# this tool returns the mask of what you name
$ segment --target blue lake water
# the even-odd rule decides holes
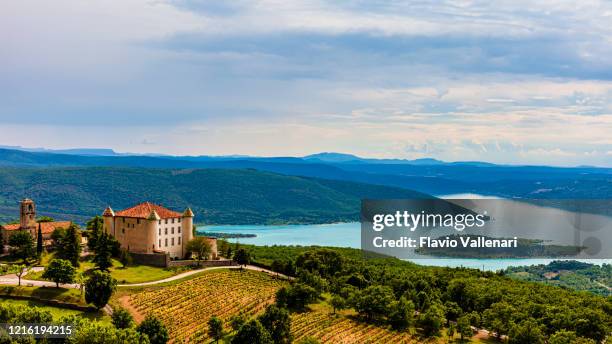
[[[313,245],[357,248],[361,248],[361,233],[360,222],[348,223],[327,224],[315,225],[281,225],[277,226],[257,225],[224,225],[199,227],[198,231],[226,233],[256,234],[255,238],[244,238],[228,239],[232,242],[259,245],[297,245],[306,246]],[[436,258],[410,259],[415,263],[423,265],[456,267],[460,266],[494,271],[506,268],[510,266],[517,266],[539,264],[546,264],[552,261],[551,259],[474,259]],[[610,263],[610,259],[589,260],[586,262],[597,264]]]

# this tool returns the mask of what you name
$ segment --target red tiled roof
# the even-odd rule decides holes
[[[62,228],[66,229],[73,223],[69,221],[60,221],[58,222],[44,222],[40,223],[41,227],[41,230],[42,234],[49,234],[53,232],[56,228]],[[20,224],[10,224],[6,225],[4,225],[1,227],[8,231],[11,231],[20,229]]]
[[[133,207],[123,210],[116,212],[115,216],[125,217],[140,218],[148,218],[152,211],[155,210],[155,211],[161,219],[172,218],[178,218],[183,217],[181,213],[170,210],[159,205],[154,204],[149,202],[144,202]]]

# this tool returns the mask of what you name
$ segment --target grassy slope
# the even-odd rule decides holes
[[[91,216],[100,214],[109,203],[116,210],[128,207],[145,200],[159,203],[179,211],[190,205],[196,214],[196,221],[211,224],[319,223],[346,221],[357,221],[361,198],[406,198],[425,197],[426,195],[408,190],[390,187],[289,176],[252,170],[230,170],[210,169],[188,170],[113,168],[57,168],[35,169],[2,167],[0,171],[0,219],[5,221],[17,217],[17,202],[26,196],[37,200],[39,212],[59,218],[82,221]]]
[[[74,315],[87,318],[93,320],[111,321],[109,317],[100,312],[84,312],[76,310],[56,307],[50,306],[36,301],[30,300],[1,299],[0,299],[0,304],[4,304],[23,305],[31,307],[36,307],[43,310],[50,312],[53,317],[53,321],[59,321],[62,317]]]

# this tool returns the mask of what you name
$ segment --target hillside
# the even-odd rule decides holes
[[[543,283],[578,290],[583,290],[606,296],[612,295],[612,265],[608,264],[604,264],[601,266],[575,261],[554,261],[546,265],[536,265],[516,267],[510,267],[504,272],[510,277],[522,280]]]
[[[0,221],[10,221],[18,216],[17,202],[26,196],[37,201],[39,213],[62,219],[71,219],[82,222],[88,217],[101,214],[106,205],[111,205],[116,211],[146,200],[179,210],[191,206],[196,215],[196,222],[210,224],[324,223],[347,221],[358,221],[361,198],[415,198],[430,197],[424,194],[405,189],[348,182],[289,176],[247,169],[193,169],[179,170],[107,167],[27,168],[0,167]]]
[[[543,198],[547,199],[568,198],[604,199],[612,197],[612,169],[588,167],[565,168],[542,166],[513,166],[497,165],[479,162],[468,162],[446,163],[430,159],[410,160],[397,160],[363,159],[358,157],[332,153],[323,153],[302,158],[288,157],[274,157],[262,158],[238,156],[213,157],[207,156],[190,157],[186,156],[93,156],[36,152],[0,148],[0,166],[25,167],[111,166],[117,167],[170,168],[184,169],[189,168],[254,169],[288,175],[339,180],[396,187],[437,195],[460,193],[477,193],[512,198]]]

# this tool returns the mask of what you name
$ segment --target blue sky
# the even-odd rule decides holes
[[[0,145],[43,146],[48,148],[105,147],[125,152],[154,152],[172,154],[296,156],[323,151],[338,151],[369,157],[421,158],[433,157],[445,160],[479,160],[514,164],[589,165],[612,166],[612,3],[604,1],[561,2],[557,1],[313,1],[275,0],[193,1],[189,0],[53,1],[8,0],[0,3]]]

